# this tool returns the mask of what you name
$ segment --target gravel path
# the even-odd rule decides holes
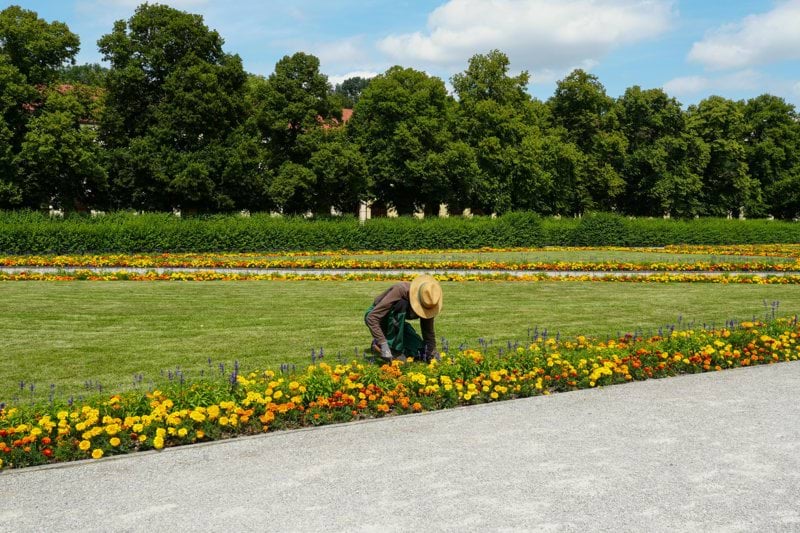
[[[366,422],[270,434],[53,467],[41,467],[0,473],[0,531],[42,531],[350,531],[800,531],[800,362],[795,362],[637,383]]]

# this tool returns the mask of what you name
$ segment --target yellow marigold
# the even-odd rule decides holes
[[[190,415],[189,414],[190,418],[196,422],[203,422],[206,418],[204,414],[200,412],[196,411],[192,411]]]
[[[159,437],[163,438],[166,434],[166,429],[164,428],[157,428],[156,431],[156,436]]]
[[[162,449],[164,445],[164,441],[163,437],[159,436],[155,436],[153,440],[153,445],[155,449]]]
[[[186,428],[180,428],[177,433],[179,437],[184,437],[187,435],[188,431]]]
[[[103,455],[104,453],[102,449],[97,448],[92,451],[92,458],[95,459],[99,459],[104,456]]]
[[[115,447],[119,446],[121,442],[119,438],[117,437],[112,437],[109,441],[110,445],[114,447]]]
[[[87,440],[82,440],[79,444],[79,449],[82,451],[87,451],[91,446],[91,442]]]

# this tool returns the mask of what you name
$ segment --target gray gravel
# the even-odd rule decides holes
[[[681,377],[431,413],[267,435],[53,467],[34,468],[0,473],[0,529],[12,531],[460,531],[800,531],[800,362]]]

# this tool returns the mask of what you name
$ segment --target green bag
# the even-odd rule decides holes
[[[411,325],[406,322],[406,317],[407,311],[392,308],[387,315],[380,321],[381,329],[384,333],[391,349],[394,355],[403,355],[407,357],[420,357],[425,351],[425,344],[423,339]],[[364,316],[365,321],[368,314],[374,309],[375,305],[373,304],[367,310]]]

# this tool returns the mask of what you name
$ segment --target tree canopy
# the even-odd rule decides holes
[[[126,20],[119,20],[96,42],[105,64],[75,65],[81,41],[63,22],[42,20],[35,12],[12,5],[0,11],[0,208],[123,209],[210,213],[237,210],[275,210],[290,214],[355,213],[361,200],[406,214],[421,210],[432,215],[444,203],[454,212],[500,213],[526,209],[545,215],[579,216],[594,209],[639,216],[771,216],[787,219],[800,217],[800,117],[792,104],[769,93],[742,102],[711,95],[687,107],[659,88],[629,87],[620,97],[611,97],[597,76],[578,68],[557,82],[553,95],[544,102],[530,96],[528,71],[515,71],[508,56],[498,49],[474,55],[449,83],[422,71],[397,65],[370,79],[354,76],[332,86],[316,56],[300,51],[281,57],[270,74],[246,73],[239,56],[224,49],[224,38],[197,15],[163,5],[144,3]]]

